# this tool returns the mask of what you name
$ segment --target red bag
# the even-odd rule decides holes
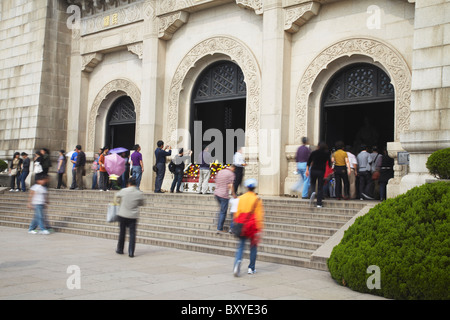
[[[255,203],[253,207],[253,212],[243,213],[240,214],[235,220],[235,226],[238,230],[238,225],[241,228],[240,237],[251,238],[253,238],[257,231],[255,216],[254,212],[259,201],[259,198]]]
[[[250,238],[251,238],[255,235],[257,231],[255,217],[254,213],[250,212],[251,213],[241,213],[236,220],[236,223],[242,223],[242,226],[241,237]]]

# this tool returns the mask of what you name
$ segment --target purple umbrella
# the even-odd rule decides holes
[[[125,163],[126,159],[123,158],[116,153],[109,155],[105,157],[105,168],[109,175],[114,174],[120,176],[125,170]]]
[[[109,153],[113,154],[117,154],[125,152],[129,151],[128,150],[128,149],[121,147],[117,147],[119,148],[115,148],[109,151]]]

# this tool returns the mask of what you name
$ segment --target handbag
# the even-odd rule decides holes
[[[34,173],[37,174],[42,173],[43,171],[42,164],[41,166],[40,162],[35,162],[34,165]]]
[[[114,222],[118,221],[118,217],[117,214],[119,209],[119,205],[114,203],[109,203],[111,204],[108,204],[106,221],[111,223]]]
[[[232,233],[237,237],[239,237],[252,238],[257,231],[255,217],[254,213],[256,206],[259,201],[259,197],[258,199],[255,203],[251,212],[243,213],[240,214],[235,220],[234,225],[233,223]]]
[[[15,167],[14,169],[11,169],[11,176],[13,176],[17,175],[18,171]]]
[[[372,176],[372,180],[378,180],[380,176],[380,172],[378,171],[374,171],[376,172],[373,172]]]

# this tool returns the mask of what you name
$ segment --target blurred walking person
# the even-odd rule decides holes
[[[318,149],[312,152],[308,160],[307,165],[307,169],[305,174],[310,177],[311,189],[311,202],[315,196],[316,182],[317,184],[317,207],[320,208],[322,207],[324,178],[326,170],[326,166],[329,166],[331,169],[331,160],[330,155],[327,144],[324,142],[320,142],[318,148]]]
[[[215,185],[214,198],[218,201],[219,205],[218,222],[217,229],[217,233],[224,232],[223,228],[227,213],[228,209],[228,205],[230,197],[230,192],[234,199],[236,195],[234,187],[235,175],[235,171],[236,167],[233,165],[220,171],[217,175],[215,181]]]
[[[241,223],[247,224],[248,230],[247,236],[241,236],[239,239],[238,245],[235,257],[233,272],[234,276],[238,277],[240,274],[240,268],[242,261],[245,245],[248,238],[250,241],[250,262],[248,266],[248,274],[252,274],[256,273],[255,267],[257,255],[257,247],[262,235],[262,233],[264,226],[264,209],[262,201],[255,192],[257,185],[256,179],[247,179],[244,184],[248,191],[240,197],[237,210],[234,217],[234,224]]]
[[[120,206],[118,214],[120,232],[119,230],[119,236],[116,253],[123,254],[126,233],[126,229],[129,228],[129,244],[128,251],[129,257],[134,257],[136,238],[136,229],[139,216],[139,206],[144,206],[144,197],[143,192],[138,189],[136,183],[136,181],[133,177],[129,179],[128,187],[117,192],[115,196],[119,200]]]
[[[311,152],[310,148],[307,146],[308,142],[307,137],[302,137],[302,145],[297,150],[296,154],[297,172],[299,176],[299,181],[291,189],[296,192],[301,192],[303,199],[307,199],[309,194],[310,181],[309,177],[305,175],[306,171],[307,163],[309,156]]]
[[[28,233],[33,234],[37,234],[36,228],[39,227],[41,234],[50,234],[45,225],[45,209],[48,204],[48,192],[46,186],[48,182],[48,175],[36,175],[36,184],[30,188],[30,193],[28,203],[28,208],[34,209],[34,216],[32,221],[29,227]]]

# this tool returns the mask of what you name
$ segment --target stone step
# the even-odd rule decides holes
[[[213,195],[198,195],[190,194],[188,195],[158,194],[144,193],[148,205],[159,206],[165,204],[172,206],[179,205],[186,206],[193,205],[198,206],[200,202],[205,208],[210,204],[216,206],[218,205]],[[104,200],[106,199],[112,201],[115,191],[105,192],[100,192],[95,190],[81,191],[73,191],[50,189],[49,192],[50,199],[54,198],[74,201],[81,200],[84,202]],[[288,198],[280,198],[277,200],[262,196],[266,210],[284,210],[287,208],[291,210],[306,208],[319,211],[325,208],[311,208],[309,204],[309,200],[303,200]],[[350,200],[348,201],[326,200],[326,208],[333,209],[348,209],[360,211],[369,201]],[[7,192],[10,198],[18,197],[22,200],[27,193],[18,192]]]
[[[293,214],[289,217],[279,216],[270,212],[265,214],[265,219],[266,223],[283,223],[299,225],[312,225],[326,227],[340,227],[350,219],[346,216],[327,214]],[[205,211],[192,211],[185,209],[185,212],[181,212],[168,210],[161,210],[157,212],[145,207],[141,209],[141,216],[156,217],[160,219],[175,220],[186,220],[199,222],[201,221],[213,223],[217,223],[217,212]],[[81,207],[73,205],[68,206],[66,205],[52,203],[50,210],[55,211],[59,211],[70,212],[76,214],[96,214],[100,216],[104,216],[106,211],[105,205],[91,208],[89,207]],[[10,207],[8,201],[4,201],[3,203],[0,203],[0,211],[8,212],[12,206],[18,210],[28,210],[24,204],[17,203]],[[231,218],[231,214],[229,212],[227,216]]]
[[[148,237],[138,234],[135,242],[144,244],[199,252],[222,255],[234,257],[236,248],[236,240],[233,241],[234,245],[225,247],[223,246],[215,246],[207,244],[196,243]],[[258,248],[258,260],[261,261],[276,263],[321,270],[327,270],[326,263],[318,261],[311,261],[309,258],[310,252],[306,253],[306,258],[288,255],[288,250],[282,251],[283,254],[272,253],[281,251],[277,249],[266,245],[262,243]],[[118,231],[114,232],[105,231],[88,228],[83,229],[60,226],[54,226],[53,229],[56,232],[61,232],[92,237],[107,238],[105,239],[117,240],[118,235]],[[0,225],[9,227],[22,228],[25,232],[28,227],[28,223],[2,221]],[[249,259],[248,252],[244,252],[244,258]]]
[[[214,241],[215,245],[224,246],[223,240],[232,241],[231,247],[235,245],[234,236],[227,233],[218,235],[214,229],[204,230],[200,233],[198,229],[180,228],[179,226],[177,232],[168,232],[164,229],[156,230],[155,225],[150,223],[144,223],[140,220],[138,224],[139,226],[138,231],[141,235],[165,239],[203,243],[210,243]],[[106,231],[113,232],[113,230],[118,230],[116,223],[107,223],[106,221],[93,218],[64,216],[56,215],[47,215],[47,219],[52,227],[67,227],[84,229],[89,228],[100,231]],[[275,237],[265,236],[263,242],[267,245],[282,246],[290,248],[301,249],[314,250],[320,247],[321,243],[309,241],[290,239],[282,239]],[[23,223],[29,223],[32,218],[32,214],[24,214],[20,215],[2,215],[1,221],[19,221]],[[217,243],[218,239],[223,243]]]
[[[267,217],[278,216],[288,218],[303,219],[332,220],[346,222],[360,210],[333,208],[302,208],[300,211],[295,208],[291,209],[277,210],[265,208],[265,216]],[[189,211],[200,215],[217,214],[218,210],[218,207],[216,203],[208,207],[202,206],[202,208],[198,210],[198,204],[190,206],[184,205],[173,205],[167,204],[164,206],[157,206],[147,203],[141,208],[141,212],[158,213],[166,213],[177,214],[184,211]],[[72,210],[72,208],[76,208],[78,210],[84,210],[88,209],[94,212],[105,210],[105,203],[101,203],[99,200],[84,201],[80,202],[72,199],[50,199],[52,206],[59,206],[67,208],[67,210]],[[26,202],[24,198],[17,197],[3,199],[3,203],[13,206],[17,206],[24,205]]]
[[[265,214],[264,237],[258,249],[258,260],[326,270],[326,261],[311,259],[311,255],[366,204],[362,201],[326,201],[326,208],[311,208],[308,200],[289,198],[260,197],[264,200]],[[236,248],[236,238],[227,233],[216,234],[218,204],[212,195],[178,194],[159,194],[145,193],[146,204],[141,208],[137,238],[138,243],[144,243],[153,245],[225,255],[234,256]],[[107,204],[113,202],[114,192],[102,192],[90,190],[77,191],[49,189],[50,204],[46,212],[48,221],[55,231],[117,240],[118,234],[117,223],[106,223]],[[0,225],[27,229],[34,212],[27,208],[28,193],[4,192],[0,196]],[[230,216],[229,212],[225,224],[225,230],[229,230]]]
[[[217,226],[215,218],[203,219],[190,219],[190,216],[180,216],[180,220],[172,219],[171,218],[175,218],[169,215],[164,220],[159,214],[154,217],[143,214],[140,217],[140,222],[149,222],[155,225],[165,225],[174,227],[199,229],[206,230],[211,230],[215,231]],[[306,233],[330,236],[337,231],[337,225],[333,222],[329,222],[324,225],[311,225],[296,223],[283,223],[277,222],[273,223],[266,220],[265,225],[265,230],[272,230],[284,232]],[[84,217],[88,217],[94,215],[98,221],[105,221],[106,217],[106,213],[88,213],[64,212],[65,215],[80,215]],[[48,215],[61,215],[61,210],[50,207],[46,211]],[[0,207],[0,214],[4,214],[12,212],[8,208]],[[23,208],[22,212],[30,211],[29,212],[31,220],[31,210]],[[229,216],[224,225],[229,225],[230,217]],[[15,213],[19,214],[18,208],[15,208]],[[343,225],[340,222],[338,226]]]

